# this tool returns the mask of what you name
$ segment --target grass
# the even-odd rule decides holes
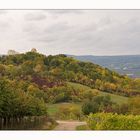
[[[75,89],[88,90],[92,88],[89,87],[78,83],[68,82],[67,83],[67,84],[75,88]]]
[[[77,126],[76,129],[77,130],[81,131],[84,130],[92,130],[86,125],[79,125],[81,126]]]
[[[128,102],[129,97],[126,97],[122,96],[109,93],[105,92],[100,92],[100,96],[103,95],[110,95],[112,102],[118,103],[119,104],[123,104]]]
[[[113,93],[104,92],[100,91],[97,91],[99,92],[99,96],[104,95],[110,95],[111,96],[111,100],[116,103],[119,104],[127,103],[127,102],[129,98],[127,97],[122,96],[113,94]],[[76,83],[68,82],[69,85],[74,87],[75,88],[83,90],[93,90],[93,91],[96,89],[91,89],[90,87],[80,84]]]
[[[81,105],[83,104],[79,103],[59,103],[55,104],[47,104],[48,109],[48,113],[51,117],[52,116],[59,111],[59,108],[63,107],[61,106],[70,107],[75,107],[79,108],[80,111],[81,109]]]

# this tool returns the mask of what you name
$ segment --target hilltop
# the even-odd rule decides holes
[[[52,56],[52,55],[47,56],[40,54],[35,51],[36,52],[28,52],[24,54],[17,54],[13,55],[3,56],[0,59],[1,75],[7,77],[12,80],[15,79],[27,81],[29,81],[36,84],[41,88],[45,86],[50,87],[64,85],[66,81],[77,83],[79,83],[102,91],[116,93],[125,96],[129,96],[139,94],[139,86],[137,86],[137,80],[133,80],[130,78],[126,76],[121,75],[116,72],[100,66],[91,62],[82,62],[78,60],[68,56],[61,54]]]

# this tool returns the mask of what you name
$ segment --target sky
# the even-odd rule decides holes
[[[48,55],[62,54],[83,55],[131,55],[140,54],[140,10],[0,10],[0,54],[7,54],[7,50],[14,50],[23,53],[29,51],[33,48],[35,48],[41,53]]]

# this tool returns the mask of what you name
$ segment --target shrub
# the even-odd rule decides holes
[[[111,109],[108,109],[112,106],[113,102],[111,100],[110,96],[96,96],[91,100],[89,100],[84,103],[82,107],[82,110],[85,115],[89,115],[90,113],[105,112],[109,112],[107,111]]]
[[[72,120],[80,120],[84,119],[84,117],[80,109],[79,108],[79,107],[74,106],[70,106],[64,105],[66,106],[60,106],[58,110],[55,115],[55,116],[57,119]]]
[[[89,129],[96,130],[140,130],[140,116],[128,115],[121,115],[109,113],[98,113],[96,114],[90,114],[88,117],[87,121],[88,125],[91,128]]]
[[[82,112],[86,115],[90,114],[91,112],[94,113],[98,112],[99,110],[99,105],[98,104],[93,102],[94,103],[87,101],[89,102],[85,102],[82,107]]]

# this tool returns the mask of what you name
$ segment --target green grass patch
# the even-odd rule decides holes
[[[79,108],[80,111],[81,109],[82,103],[58,103],[56,104],[47,104],[48,112],[49,115],[52,116],[56,113],[60,111],[59,110],[62,106],[69,107],[75,107]]]
[[[103,95],[110,95],[112,101],[119,104],[123,104],[128,102],[129,97],[119,96],[121,95],[116,95],[112,93],[102,92],[100,90],[100,96]]]

